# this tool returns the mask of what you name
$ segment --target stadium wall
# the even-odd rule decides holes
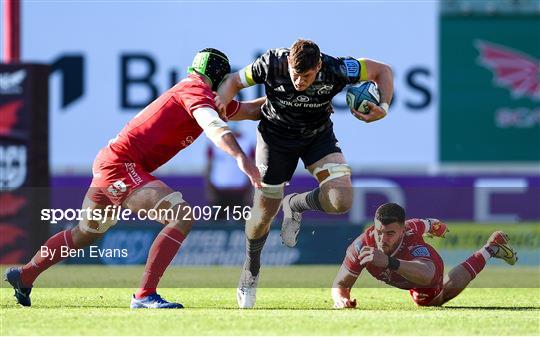
[[[161,3],[157,6],[150,2],[140,2],[125,6],[104,2],[47,3],[23,2],[23,54],[26,60],[37,60],[52,64],[50,116],[51,169],[53,174],[90,173],[91,164],[96,154],[141,108],[183,76],[195,53],[202,48],[210,46],[223,50],[229,57],[235,70],[247,65],[266,49],[289,46],[299,37],[314,39],[324,52],[332,55],[374,58],[392,65],[395,73],[396,96],[392,105],[392,118],[368,125],[354,119],[346,108],[344,93],[336,97],[334,121],[337,136],[350,164],[356,168],[396,167],[425,172],[437,165],[437,107],[438,103],[437,78],[438,19],[436,3],[331,3],[288,3],[256,2],[250,3],[219,2],[205,3]],[[159,171],[163,174],[181,174],[202,172],[205,164],[205,141],[200,139]],[[244,90],[241,99],[251,99],[262,95],[262,87]],[[380,16],[372,13],[384,13],[385,21],[399,25],[380,25]],[[212,29],[203,22],[223,22],[218,29]],[[415,20],[409,20],[402,15],[407,12],[415,12]],[[243,125],[254,135],[255,122]],[[344,20],[340,13],[354,14],[354,19]],[[161,18],[148,24],[146,19],[148,15]]]

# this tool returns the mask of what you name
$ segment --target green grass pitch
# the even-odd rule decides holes
[[[263,267],[256,310],[241,310],[236,308],[235,287],[240,267],[200,267],[196,268],[174,267],[169,269],[163,280],[160,292],[166,299],[183,303],[187,309],[179,310],[129,310],[129,302],[143,267],[58,266],[43,275],[33,292],[31,308],[23,308],[16,305],[10,288],[2,281],[0,308],[0,335],[540,335],[540,271],[538,267],[486,268],[461,295],[441,308],[424,308],[415,306],[407,291],[381,286],[366,274],[360,278],[353,293],[360,305],[356,310],[333,310],[329,287],[338,266]]]

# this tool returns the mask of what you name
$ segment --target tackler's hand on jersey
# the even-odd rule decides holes
[[[216,106],[219,116],[223,121],[227,122],[228,120],[227,115],[227,111],[226,107],[227,107],[223,102],[221,97],[219,96],[217,92],[214,92],[215,96],[214,98],[214,102]]]
[[[383,107],[375,104],[371,102],[367,102],[367,103],[369,107],[370,108],[369,113],[365,114],[358,111],[354,109],[350,109],[352,114],[358,119],[363,121],[367,123],[373,122],[383,118],[387,115],[387,111]]]

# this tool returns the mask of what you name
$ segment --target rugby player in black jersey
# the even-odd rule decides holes
[[[370,110],[367,115],[351,109],[356,118],[369,123],[385,117],[393,94],[393,76],[391,68],[385,64],[365,58],[335,57],[321,53],[318,46],[312,41],[299,39],[289,48],[270,49],[251,64],[227,77],[218,89],[216,104],[223,114],[226,106],[241,89],[258,84],[264,84],[267,99],[262,108],[262,114],[257,133],[256,163],[262,175],[263,187],[255,192],[251,219],[246,221],[247,253],[237,292],[238,305],[242,308],[251,308],[255,305],[257,283],[259,279],[260,255],[272,222],[282,203],[284,214],[281,235],[284,244],[292,248],[296,244],[302,213],[307,210],[316,210],[332,214],[339,214],[349,211],[352,202],[351,171],[337,143],[330,117],[333,111],[331,100],[347,85],[369,80],[376,81],[381,94],[380,105],[370,104]],[[284,187],[293,175],[300,158],[306,168],[319,182],[319,188],[304,193],[287,195],[284,199]]]

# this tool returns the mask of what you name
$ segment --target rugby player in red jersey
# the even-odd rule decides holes
[[[388,203],[380,206],[376,211],[375,224],[371,226],[348,247],[344,260],[333,284],[332,293],[335,308],[356,308],[356,299],[351,299],[351,289],[364,268],[375,278],[397,288],[409,290],[413,301],[420,306],[439,306],[451,300],[464,290],[467,286],[485,266],[488,259],[492,257],[499,258],[511,265],[517,262],[517,254],[508,242],[508,237],[505,233],[497,231],[492,234],[485,245],[462,263],[451,270],[446,277],[443,277],[444,265],[442,259],[435,249],[424,241],[423,234],[442,237],[448,232],[446,224],[436,219],[413,219],[405,220],[405,210],[396,203]]]
[[[218,147],[236,159],[238,166],[249,178],[253,186],[257,188],[261,186],[260,174],[254,163],[244,154],[231,131],[223,120],[259,119],[260,111],[264,98],[242,103],[234,101],[226,107],[226,115],[221,118],[216,111],[214,92],[230,69],[230,64],[225,54],[211,47],[199,52],[188,70],[189,76],[168,90],[135,116],[109,144],[100,151],[93,164],[93,180],[83,202],[82,209],[104,209],[113,205],[120,205],[135,212],[142,210],[173,210],[177,217],[157,220],[165,225],[151,246],[139,290],[132,296],[131,308],[182,308],[181,304],[166,301],[157,294],[156,289],[159,281],[191,228],[193,221],[183,216],[190,210],[180,191],[175,191],[150,173],[163,165],[203,133]],[[102,237],[107,230],[116,223],[115,219],[94,219],[88,218],[80,221],[77,227],[55,234],[43,244],[48,250],[60,252],[62,246],[74,249],[86,247]],[[25,266],[8,268],[5,274],[7,280],[14,288],[17,302],[24,306],[31,306],[30,294],[34,280],[46,269],[63,259],[58,252],[54,257],[44,256],[39,251]]]

